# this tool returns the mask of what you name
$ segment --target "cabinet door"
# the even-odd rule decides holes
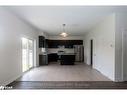
[[[48,48],[52,48],[51,47],[52,43],[51,45],[51,40],[47,40]]]
[[[48,48],[58,48],[58,44],[60,44],[56,41],[58,40],[48,40],[48,44],[47,42],[48,46]]]
[[[47,55],[39,55],[39,63],[40,67],[42,65],[47,65]]]
[[[45,47],[48,48],[49,46],[48,45],[48,41],[50,40],[46,39],[45,40]]]
[[[58,58],[58,57],[57,53],[51,53],[53,54],[48,54],[48,62],[57,62]]]
[[[73,48],[73,44],[72,40],[66,40],[65,44],[65,48]]]
[[[59,40],[57,41],[60,46],[65,46],[66,42],[66,40]]]
[[[51,48],[58,48],[60,46],[65,46],[65,48],[73,48],[74,45],[83,45],[83,40],[49,40],[48,43],[48,47]]]
[[[58,48],[59,44],[58,40],[53,40],[53,48]]]
[[[43,36],[39,36],[39,48],[44,48],[45,46],[45,37]]]
[[[73,40],[73,44],[76,45],[83,45],[83,40]]]

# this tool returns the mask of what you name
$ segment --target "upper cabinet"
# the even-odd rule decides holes
[[[54,40],[47,40],[47,47],[50,48],[58,48],[58,42]]]
[[[44,36],[39,36],[39,48],[45,48],[46,46],[46,40]]]
[[[58,48],[60,46],[64,46],[66,48],[73,48],[74,45],[83,45],[83,40],[47,40],[46,43],[47,43],[47,47],[50,48]]]
[[[64,46],[66,48],[73,48],[74,45],[83,45],[83,40],[55,40],[45,39],[45,37],[43,36],[39,36],[39,48],[59,48],[59,46]]]

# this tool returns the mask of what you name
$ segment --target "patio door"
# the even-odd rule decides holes
[[[30,39],[26,38],[22,38],[22,72],[28,71],[30,69],[35,65],[33,65],[34,63],[34,41]]]

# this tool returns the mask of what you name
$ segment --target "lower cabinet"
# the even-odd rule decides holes
[[[60,64],[63,65],[74,65],[75,59],[75,55],[57,55],[57,53],[50,53],[52,54],[48,54],[48,62],[58,62],[59,59]]]
[[[60,60],[60,64],[63,65],[74,65],[75,59],[75,55],[61,55]]]
[[[50,53],[52,54],[48,54],[48,62],[57,62],[58,58],[58,57],[57,53]]]
[[[39,66],[46,65],[48,65],[48,59],[47,55],[39,55]]]

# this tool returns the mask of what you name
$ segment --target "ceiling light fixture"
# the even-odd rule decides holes
[[[63,24],[63,31],[60,35],[63,37],[67,37],[69,35],[65,32],[65,28],[66,24]]]

